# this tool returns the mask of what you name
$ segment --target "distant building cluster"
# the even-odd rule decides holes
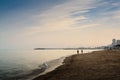
[[[113,39],[112,42],[112,44],[110,48],[113,49],[120,49],[120,40]]]
[[[120,45],[120,40],[113,39],[112,42],[112,46]]]
[[[108,46],[104,47],[104,49],[120,49],[120,40],[114,39],[112,39],[112,44]]]

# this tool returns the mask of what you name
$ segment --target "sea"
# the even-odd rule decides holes
[[[65,58],[65,57],[73,55],[77,53],[77,51],[75,50],[24,50],[26,49],[22,50],[16,50],[4,49],[2,50],[1,48],[0,53],[0,80],[31,80],[36,77],[40,75],[42,75],[53,70],[59,66],[63,64],[62,63]],[[84,54],[89,52],[89,53],[93,51],[97,51],[97,49],[95,50],[84,50]]]

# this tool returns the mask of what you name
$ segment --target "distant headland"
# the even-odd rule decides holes
[[[34,48],[34,50],[72,50],[85,49],[104,49],[104,46],[100,46],[102,47],[92,47],[94,48],[90,47],[86,47],[74,48]]]

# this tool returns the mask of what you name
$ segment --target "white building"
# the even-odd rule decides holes
[[[116,39],[112,39],[112,46],[115,46],[116,44]]]
[[[112,39],[112,46],[119,45],[120,45],[120,40]]]
[[[117,45],[120,45],[120,40],[117,40]]]

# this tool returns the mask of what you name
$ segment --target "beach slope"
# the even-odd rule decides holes
[[[53,71],[46,74],[38,77],[32,80],[120,80],[120,51],[116,50],[105,50],[103,51],[97,51],[90,53],[75,55],[68,57],[65,59],[63,65],[57,68]]]

